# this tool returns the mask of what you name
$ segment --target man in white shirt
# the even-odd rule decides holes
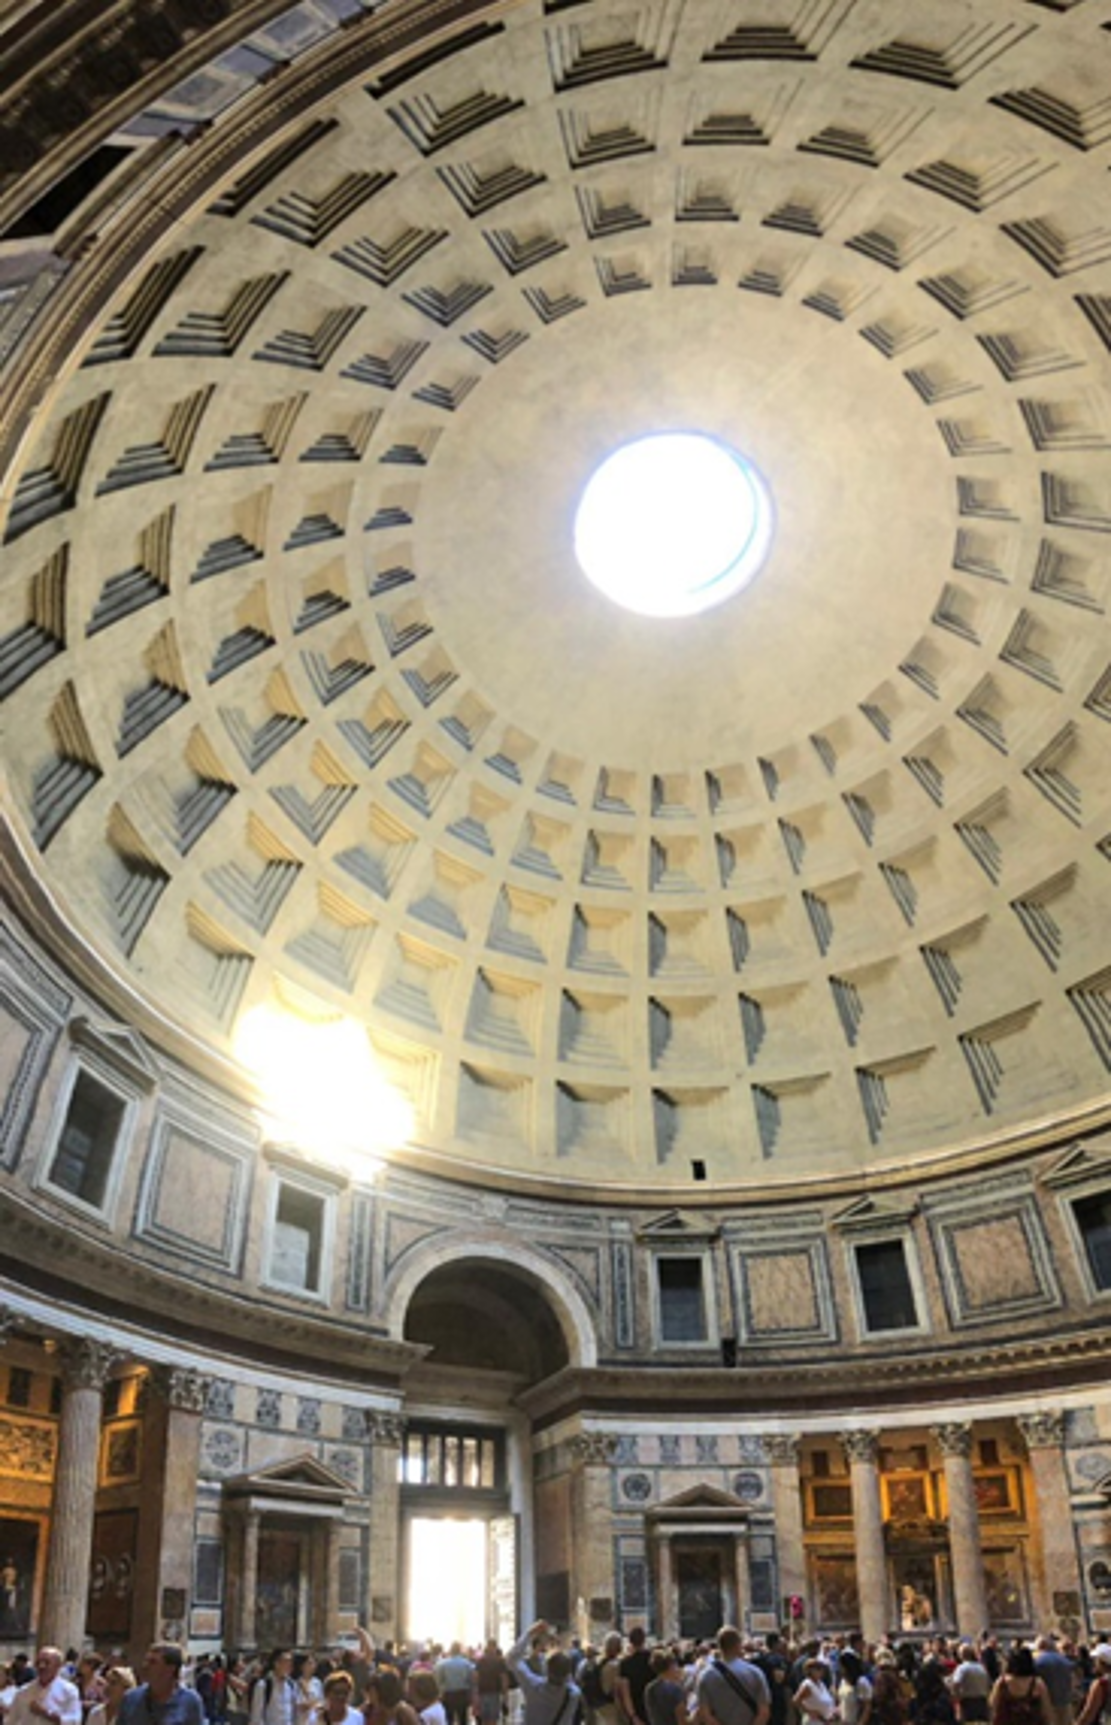
[[[20,1688],[5,1715],[5,1725],[82,1725],[82,1707],[77,1687],[61,1675],[63,1656],[59,1648],[47,1646],[39,1649],[34,1660],[35,1678]]]
[[[296,1688],[291,1676],[293,1657],[292,1650],[276,1649],[265,1674],[257,1681],[251,1694],[249,1718],[251,1725],[293,1725],[296,1696]]]

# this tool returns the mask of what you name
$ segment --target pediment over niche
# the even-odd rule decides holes
[[[351,1483],[307,1452],[302,1455],[278,1462],[226,1480],[223,1486],[224,1498],[277,1498],[299,1500],[308,1505],[334,1504],[341,1505],[351,1494]]]
[[[658,1503],[645,1511],[648,1517],[659,1520],[692,1520],[696,1521],[717,1520],[733,1522],[739,1519],[748,1520],[749,1505],[730,1492],[706,1483],[698,1483]]]
[[[702,1242],[716,1239],[720,1233],[720,1226],[699,1213],[672,1208],[653,1218],[637,1229],[636,1238],[658,1244],[672,1241],[686,1243]]]
[[[69,1039],[77,1046],[93,1054],[132,1085],[145,1093],[153,1091],[161,1079],[161,1072],[144,1040],[131,1029],[114,1025],[100,1024],[83,1015],[71,1020],[68,1026]]]
[[[888,1197],[879,1199],[867,1196],[857,1199],[833,1215],[831,1225],[844,1232],[863,1232],[908,1225],[919,1209],[918,1197],[903,1199]]]
[[[1041,1183],[1051,1188],[1064,1188],[1106,1178],[1111,1180],[1111,1151],[1102,1147],[1090,1148],[1082,1143],[1075,1143],[1041,1175]]]

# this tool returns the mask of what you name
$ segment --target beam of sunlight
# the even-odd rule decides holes
[[[345,1016],[316,1020],[270,1005],[258,1005],[243,1015],[235,1036],[235,1055],[255,1076],[262,1096],[262,1110],[271,1138],[294,1143],[330,1163],[364,1174],[373,1173],[380,1153],[401,1146],[411,1137],[414,1123],[411,1104],[387,1081],[375,1063],[364,1026]]]

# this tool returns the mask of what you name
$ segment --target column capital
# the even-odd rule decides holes
[[[113,1365],[120,1356],[118,1351],[109,1344],[87,1337],[69,1338],[60,1344],[56,1354],[61,1363],[63,1384],[66,1389],[90,1389],[102,1391]]]
[[[192,1367],[182,1366],[154,1365],[149,1368],[143,1384],[143,1391],[156,1396],[170,1408],[200,1415],[205,1412],[212,1377]]]
[[[586,1432],[577,1434],[570,1439],[569,1445],[573,1462],[583,1466],[611,1464],[615,1458],[618,1446],[618,1440],[616,1434],[600,1432]]]
[[[1016,1416],[1016,1422],[1028,1449],[1062,1447],[1065,1439],[1065,1416],[1062,1412],[1046,1410]]]
[[[798,1466],[801,1438],[801,1433],[783,1433],[781,1434],[765,1434],[762,1441],[769,1463],[774,1466]]]
[[[860,1462],[875,1465],[878,1457],[879,1433],[873,1430],[861,1429],[843,1431],[837,1435],[845,1456],[850,1463]]]
[[[406,1430],[406,1421],[402,1414],[367,1410],[365,1417],[366,1434],[369,1441],[378,1447],[400,1449],[404,1442]]]
[[[959,1421],[941,1423],[930,1427],[930,1433],[944,1458],[953,1457],[967,1459],[972,1455],[973,1429],[971,1422]]]
[[[19,1316],[14,1309],[0,1302],[0,1347],[4,1344],[16,1328],[19,1322]]]

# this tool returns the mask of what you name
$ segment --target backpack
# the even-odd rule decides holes
[[[605,1691],[602,1678],[602,1663],[595,1659],[588,1659],[581,1663],[575,1679],[584,1700],[588,1707],[595,1709],[605,1706],[612,1700],[612,1696]]]

